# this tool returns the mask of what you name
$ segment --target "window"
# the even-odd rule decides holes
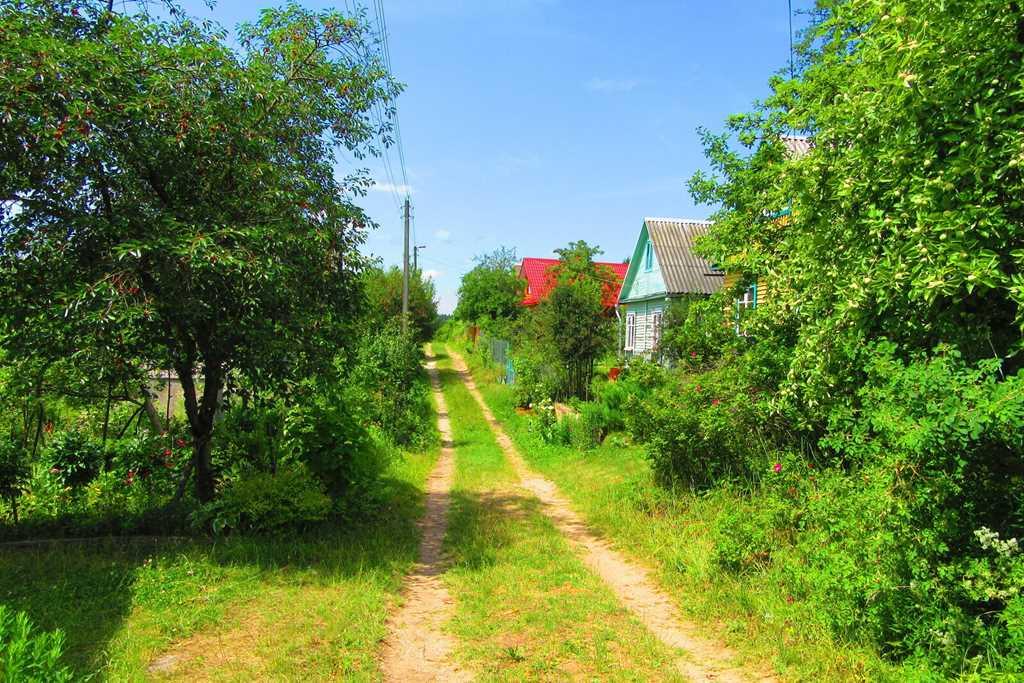
[[[660,309],[653,313],[653,324],[652,337],[653,341],[652,348],[657,348],[661,339],[663,320],[663,313]]]
[[[636,313],[628,313],[626,317],[626,333],[624,350],[634,350],[636,339]]]
[[[757,283],[755,282],[744,291],[743,296],[735,301],[736,310],[735,317],[735,332],[740,335],[745,334],[741,331],[740,324],[741,319],[746,309],[753,309],[757,307]]]
[[[645,270],[650,271],[653,267],[653,247],[652,242],[648,241],[645,246],[645,255],[644,260],[645,266]]]

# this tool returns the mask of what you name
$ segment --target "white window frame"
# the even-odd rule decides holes
[[[757,283],[755,282],[745,289],[742,297],[735,300],[735,323],[734,328],[737,335],[745,336],[745,333],[741,330],[740,323],[743,315],[743,311],[749,309],[755,309],[757,306]]]
[[[629,351],[634,350],[636,341],[636,312],[628,312],[626,316],[626,320],[625,341],[624,350]]]
[[[645,246],[644,263],[644,267],[645,271],[649,271],[653,270],[653,246],[652,242],[648,241]]]

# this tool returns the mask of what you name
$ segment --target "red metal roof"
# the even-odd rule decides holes
[[[559,263],[559,259],[545,258],[535,258],[530,257],[522,260],[519,273],[526,281],[527,285],[522,302],[524,306],[534,306],[546,297],[553,287],[555,283],[554,273],[551,269]],[[624,263],[596,262],[595,265],[607,267],[615,274],[615,280],[605,284],[604,299],[606,306],[611,307],[616,305],[623,282],[628,269],[628,264]]]

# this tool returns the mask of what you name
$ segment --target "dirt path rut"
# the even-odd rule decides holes
[[[578,548],[585,562],[613,591],[618,598],[656,637],[669,646],[683,651],[688,655],[677,662],[680,672],[692,681],[719,681],[728,683],[746,681],[776,681],[775,677],[766,672],[749,670],[735,665],[735,654],[725,646],[697,635],[697,628],[683,618],[669,596],[657,586],[647,569],[615,550],[592,531],[554,484],[531,470],[487,405],[475,384],[462,357],[448,349],[454,369],[461,377],[487,419],[496,438],[520,478],[522,486],[538,498],[543,505],[545,513],[562,533]]]
[[[402,606],[388,619],[388,636],[385,642],[381,666],[385,680],[398,682],[449,681],[466,681],[471,679],[470,674],[459,669],[450,659],[455,641],[441,630],[452,614],[454,606],[441,577],[444,570],[443,541],[446,533],[450,490],[454,475],[454,449],[447,409],[436,364],[431,350],[427,368],[438,413],[438,426],[442,441],[442,450],[438,461],[426,483],[426,510],[419,523],[422,533],[419,561],[405,581]]]

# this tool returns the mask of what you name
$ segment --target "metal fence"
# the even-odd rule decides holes
[[[507,340],[496,339],[480,335],[477,341],[477,347],[482,353],[489,364],[492,363],[496,366],[504,367],[505,371],[503,379],[504,383],[509,384],[514,384],[515,378],[515,371],[513,362],[510,354],[511,346]]]

